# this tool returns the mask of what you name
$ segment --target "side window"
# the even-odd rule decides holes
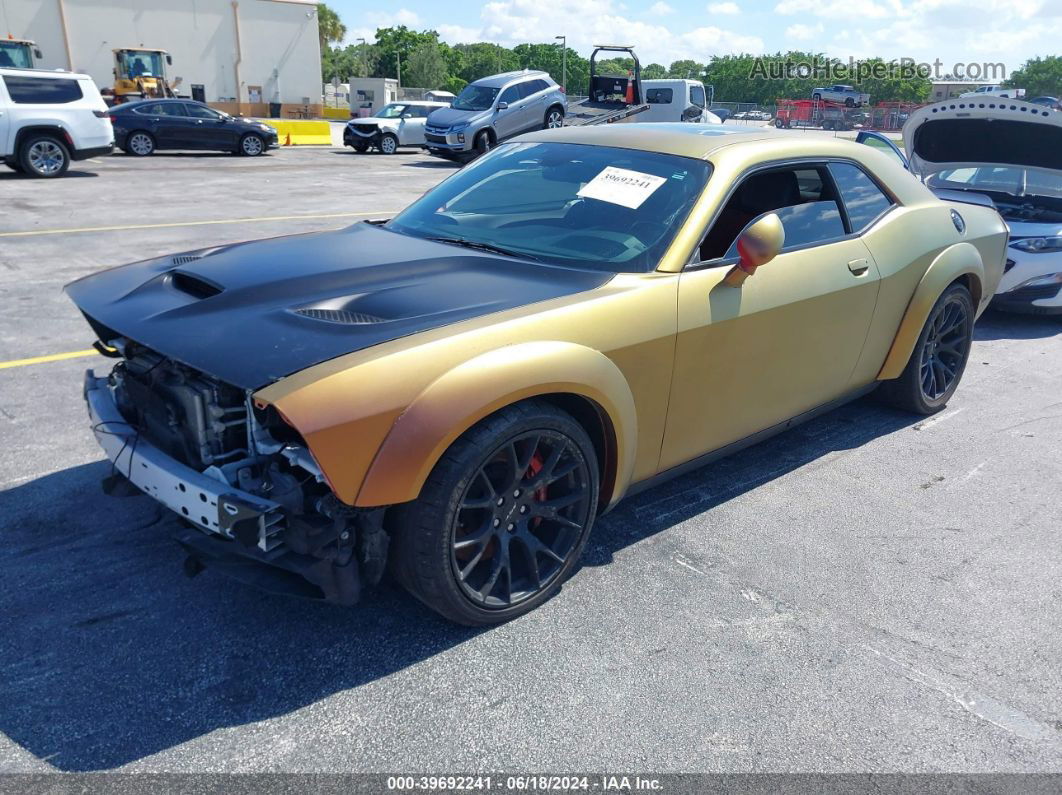
[[[159,103],[157,106],[161,115],[172,117],[185,117],[188,115],[185,109],[186,107],[184,103],[174,102]]]
[[[701,85],[695,85],[690,87],[690,103],[700,108],[704,108],[706,104],[705,93],[705,88]]]
[[[187,112],[187,115],[193,118],[215,120],[220,118],[220,114],[210,108],[185,102],[184,106]]]
[[[149,104],[140,106],[134,109],[133,112],[139,115],[150,116],[157,116],[164,115],[164,106],[158,103]]]
[[[830,163],[829,168],[848,214],[852,231],[859,232],[866,228],[894,204],[860,167],[847,163]]]
[[[673,89],[669,88],[651,88],[646,91],[646,102],[649,104],[670,104],[673,100]]]
[[[516,102],[521,98],[520,91],[520,83],[509,87],[504,90],[499,98],[499,102],[505,102],[511,105]]]
[[[767,213],[777,212],[785,230],[784,251],[797,247],[837,239],[846,234],[840,210],[829,181],[821,167],[807,166],[759,172],[745,178],[729,198],[702,242],[699,253],[701,262],[736,256],[736,240],[741,231],[752,222]]]
[[[18,104],[64,104],[76,101],[84,97],[81,88],[77,81],[72,79],[29,77],[6,75],[3,79],[12,101]]]

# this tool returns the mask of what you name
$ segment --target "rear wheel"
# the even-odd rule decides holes
[[[390,133],[386,133],[381,136],[378,146],[381,152],[388,155],[396,154],[398,149],[399,143],[398,138],[394,135]]]
[[[260,136],[250,133],[241,138],[240,143],[240,153],[245,156],[254,157],[261,155],[265,150],[265,142]]]
[[[543,129],[553,129],[563,127],[564,123],[564,116],[563,112],[560,108],[554,107],[549,109],[545,115]]]
[[[883,383],[877,393],[886,402],[898,408],[921,414],[932,414],[944,408],[959,384],[971,349],[975,310],[969,290],[963,284],[952,284],[940,297],[931,311],[908,363],[900,377]]]
[[[124,149],[128,154],[141,157],[153,154],[156,148],[156,144],[154,138],[149,133],[141,131],[137,131],[132,133],[127,137]]]
[[[399,507],[396,519],[392,568],[396,576],[414,596],[450,620],[467,625],[487,625],[503,622],[528,612],[552,597],[576,565],[588,537],[597,508],[599,477],[593,445],[582,427],[569,415],[544,402],[530,401],[506,408],[478,424],[457,440],[437,463],[416,501]]]
[[[70,155],[66,145],[58,138],[48,135],[33,135],[26,138],[21,147],[19,155],[19,164],[23,172],[31,176],[42,178],[57,178],[67,171],[70,161]]]

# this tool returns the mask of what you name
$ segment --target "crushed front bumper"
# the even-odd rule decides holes
[[[386,560],[387,536],[382,527],[382,509],[364,510],[340,508],[332,521],[323,517],[289,516],[281,505],[194,470],[171,457],[142,437],[136,428],[122,417],[109,379],[87,371],[84,383],[84,394],[94,434],[118,475],[186,520],[188,524],[174,535],[200,569],[205,564],[237,579],[271,592],[311,597],[348,605],[358,602],[362,583],[378,583]]]

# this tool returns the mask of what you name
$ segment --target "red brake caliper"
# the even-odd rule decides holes
[[[536,451],[531,460],[527,473],[527,477],[532,478],[536,476],[543,468],[544,462],[540,454]],[[543,486],[533,492],[535,501],[544,502],[546,499],[547,487]],[[537,527],[541,521],[541,517],[535,517],[531,523],[532,527]]]

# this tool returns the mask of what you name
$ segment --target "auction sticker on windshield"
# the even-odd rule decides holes
[[[662,177],[616,167],[607,167],[577,192],[577,196],[584,198],[591,198],[627,207],[635,210],[667,180]]]

